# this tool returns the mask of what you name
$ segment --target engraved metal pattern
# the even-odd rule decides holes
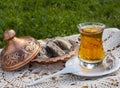
[[[29,55],[33,53],[36,48],[36,46],[35,42],[31,40],[32,41],[26,41],[26,45],[21,49],[15,52],[8,55],[3,56],[2,63],[3,66],[12,66],[20,62],[21,62],[26,59]]]

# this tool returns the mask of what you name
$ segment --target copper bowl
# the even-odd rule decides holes
[[[9,30],[5,31],[3,35],[4,39],[5,40],[7,41],[7,45],[2,51],[0,57],[1,62],[1,66],[3,70],[7,70],[10,71],[18,69],[22,67],[28,63],[37,55],[41,48],[40,45],[39,41],[38,43],[34,38],[28,36],[19,38],[15,37],[16,34],[14,30]]]

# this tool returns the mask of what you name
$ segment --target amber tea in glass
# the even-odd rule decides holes
[[[81,41],[79,49],[78,56],[80,60],[80,64],[84,67],[88,68],[89,69],[97,67],[102,61],[104,57],[104,51],[102,43],[102,34],[105,27],[105,25],[101,23],[97,23],[87,22],[88,23],[83,23],[78,25],[78,26],[80,33],[81,36],[80,37]]]

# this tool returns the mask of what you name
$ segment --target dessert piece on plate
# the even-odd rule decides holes
[[[35,61],[38,62],[49,63],[56,62],[62,60],[66,60],[70,58],[71,57],[76,54],[78,47],[78,43],[74,42],[76,41],[65,39],[67,38],[59,37],[55,37],[57,38],[47,39],[41,42],[44,42],[43,45],[41,43],[42,48],[34,60],[31,61]]]

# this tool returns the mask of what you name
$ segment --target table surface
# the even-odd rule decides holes
[[[12,72],[3,71],[0,66],[0,88],[119,88],[120,86],[120,69],[117,71],[111,74],[105,76],[90,78],[86,77],[78,76],[71,74],[66,74],[57,76],[44,81],[44,82],[38,84],[34,86],[29,86],[31,87],[26,86],[26,83],[33,82],[31,81],[37,80],[41,78],[59,71],[60,70],[64,68],[65,64],[66,63],[62,61],[60,62],[50,64],[36,63],[30,63],[22,68],[16,71],[10,71]],[[108,28],[107,30],[106,28],[103,34],[103,43],[105,51],[105,52],[109,51],[110,52],[114,55],[120,58],[120,47],[117,45],[120,45],[120,32],[118,29],[114,28]],[[78,40],[79,34],[75,35],[65,37],[67,38],[76,41]]]

